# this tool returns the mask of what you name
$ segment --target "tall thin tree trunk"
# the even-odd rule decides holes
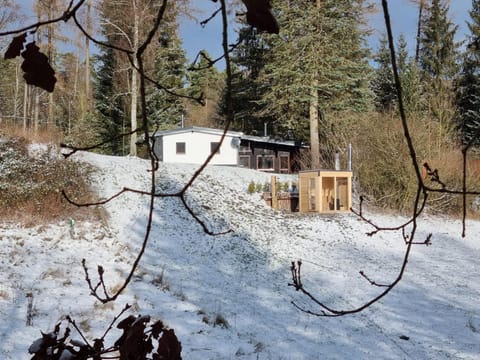
[[[28,86],[25,82],[24,86],[24,90],[23,107],[23,128],[25,132],[27,130],[28,122],[27,123],[28,117],[28,101],[29,97],[28,90]]]
[[[17,122],[18,112],[19,93],[20,91],[20,79],[19,81],[20,76],[19,65],[20,67],[20,63],[17,59],[15,69],[15,85],[13,107],[13,111],[14,121]]]
[[[91,110],[90,107],[91,106],[90,85],[90,42],[88,37],[85,37],[85,104],[86,104],[85,108],[87,113]],[[92,28],[91,19],[91,0],[87,0],[87,12],[86,19],[87,33],[91,33]],[[82,115],[85,117],[85,114]]]
[[[36,134],[38,133],[39,125],[39,116],[40,98],[39,89],[34,89],[35,96],[34,109],[34,133]]]
[[[309,109],[310,131],[310,139],[311,161],[311,169],[320,169],[320,150],[319,141],[318,120],[319,116],[318,115],[319,98],[318,97],[318,80],[315,74],[315,77],[312,81],[311,88]],[[316,6],[319,12],[321,7],[321,0],[316,0]]]
[[[135,53],[133,57],[133,66],[131,78],[131,130],[134,131],[137,127],[137,87],[137,77],[138,61],[136,57],[136,52],[138,51],[139,43],[139,18],[138,9],[136,5],[136,0],[133,0],[134,20],[133,49]],[[137,136],[136,132],[131,133],[130,146],[130,156],[137,156],[137,148],[136,144],[137,140]]]
[[[68,133],[70,136],[72,127],[71,122],[71,111],[73,99],[77,99],[78,85],[79,79],[78,81],[80,69],[80,61],[79,57],[76,57],[75,69],[73,93],[72,99],[71,97],[69,101],[68,112]]]
[[[417,65],[419,60],[420,44],[420,40],[422,24],[422,17],[424,5],[424,1],[420,0],[419,3],[419,8],[418,17],[417,28],[416,43],[415,62]]]
[[[54,60],[54,55],[55,51],[54,46],[54,24],[52,23],[48,25],[48,55],[49,61],[53,66]],[[49,93],[48,110],[48,115],[47,128],[54,125],[54,96],[53,92]],[[48,19],[51,20],[53,19],[53,11],[56,6],[56,0],[50,0],[48,7]]]
[[[311,169],[320,169],[320,151],[319,142],[318,119],[318,88],[318,79],[313,79],[311,86],[311,96],[309,108],[310,132],[310,139],[311,161]]]

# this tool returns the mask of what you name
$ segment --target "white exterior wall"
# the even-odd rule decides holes
[[[211,148],[211,142],[219,142],[221,138],[219,134],[214,134],[198,132],[184,132],[186,133],[168,134],[163,135],[163,161],[170,163],[187,163],[202,164],[210,154]],[[220,149],[220,153],[215,155],[209,164],[224,165],[237,165],[238,153],[238,148],[233,143],[234,137],[227,135],[224,140]],[[185,154],[176,154],[176,142],[185,142]]]

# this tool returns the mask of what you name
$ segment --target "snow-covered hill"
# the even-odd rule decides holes
[[[51,330],[63,316],[70,315],[91,339],[101,336],[112,318],[128,303],[134,305],[135,314],[149,314],[173,327],[182,344],[185,359],[480,359],[480,222],[469,221],[467,238],[461,239],[461,222],[444,218],[422,218],[419,231],[419,240],[432,233],[433,246],[415,246],[404,281],[386,298],[361,314],[337,318],[318,318],[301,312],[291,305],[292,300],[314,310],[318,310],[289,285],[291,260],[302,259],[305,286],[332,307],[343,309],[359,305],[380,290],[369,285],[358,273],[361,269],[371,278],[382,283],[393,279],[401,263],[405,246],[401,234],[391,232],[369,237],[365,234],[373,229],[353,215],[318,215],[306,216],[276,212],[266,206],[257,194],[247,194],[249,181],[266,182],[270,176],[249,170],[226,167],[208,167],[189,191],[186,199],[212,231],[234,230],[230,234],[214,237],[205,234],[176,198],[157,199],[152,236],[134,280],[115,304],[102,305],[88,294],[80,259],[85,258],[93,276],[98,263],[104,266],[107,284],[118,289],[143,239],[149,198],[133,193],[126,193],[105,206],[101,223],[76,221],[72,237],[68,217],[61,223],[28,228],[0,223],[0,359],[29,359],[27,348],[43,331]],[[148,162],[138,159],[84,154],[78,157],[99,167],[95,181],[100,197],[107,198],[125,187],[149,190]],[[179,190],[195,170],[195,166],[162,164],[158,174],[158,185],[165,191]],[[384,225],[401,224],[402,218],[371,214],[371,218]],[[28,293],[33,294],[33,326],[26,326]],[[120,334],[112,331],[112,339]]]

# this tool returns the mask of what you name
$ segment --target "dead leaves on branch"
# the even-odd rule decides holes
[[[277,34],[279,33],[279,27],[278,23],[271,10],[272,8],[270,0],[242,0],[247,9],[246,18],[247,23],[261,31]],[[217,0],[212,0],[213,2],[217,2]]]
[[[247,15],[246,17],[248,24],[261,30],[270,33],[279,34],[279,26],[276,20],[271,11],[271,5],[269,0],[242,0],[245,5],[247,9]]]
[[[76,360],[98,360],[107,358],[125,360],[144,360],[148,359],[159,360],[181,360],[181,344],[178,340],[173,329],[169,329],[159,320],[151,324],[150,316],[138,316],[130,315],[118,323],[117,328],[124,332],[112,347],[105,346],[104,341],[105,336],[112,329],[111,325],[102,338],[94,339],[91,345],[72,319],[67,316],[67,321],[79,334],[82,340],[72,339],[71,329],[67,326],[62,332],[60,322],[51,333],[42,333],[42,337],[33,342],[29,349],[29,353],[33,355],[32,360],[61,360],[65,359]],[[115,318],[114,323],[131,306],[127,305],[119,316]]]
[[[53,92],[57,80],[55,76],[55,72],[49,63],[48,58],[46,55],[39,51],[39,47],[35,43],[35,41],[28,43],[24,46],[26,39],[27,33],[24,33],[13,38],[13,39],[4,55],[4,59],[13,59],[21,55],[24,59],[21,68],[24,72],[23,76],[27,84],[39,87],[49,92]]]
[[[4,58],[7,59],[12,59],[18,56],[20,56],[22,50],[24,46],[24,43],[26,39],[27,33],[24,33],[15,37],[14,37],[7,50],[5,53]]]

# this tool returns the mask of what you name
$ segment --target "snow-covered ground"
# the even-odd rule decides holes
[[[234,230],[230,234],[213,237],[205,234],[176,198],[157,199],[151,239],[134,279],[125,293],[113,304],[103,305],[90,296],[80,262],[84,257],[93,277],[99,264],[104,265],[107,284],[113,288],[120,286],[143,240],[149,197],[128,192],[105,206],[101,222],[76,221],[72,237],[68,218],[60,223],[29,228],[0,223],[0,359],[10,360],[29,359],[27,348],[40,334],[40,330],[49,331],[66,315],[70,315],[91,339],[101,336],[111,320],[128,303],[134,305],[135,314],[148,314],[173,328],[182,344],[185,359],[480,359],[480,222],[470,221],[466,238],[461,238],[461,222],[447,218],[429,217],[421,220],[417,238],[423,240],[431,232],[433,246],[415,246],[404,279],[386,298],[360,314],[336,318],[322,318],[302,313],[292,305],[292,300],[314,311],[319,309],[289,286],[291,261],[301,259],[304,285],[321,300],[338,309],[348,309],[361,304],[381,290],[370,285],[358,274],[361,269],[373,280],[386,283],[397,275],[405,247],[401,234],[393,232],[367,236],[370,226],[353,215],[302,215],[276,212],[266,206],[257,194],[248,194],[247,188],[250,181],[265,182],[270,176],[249,170],[226,167],[208,167],[188,192],[187,201],[212,231]],[[148,162],[138,159],[82,154],[77,156],[99,167],[95,181],[100,197],[108,197],[125,187],[149,190]],[[158,186],[165,191],[179,190],[197,168],[189,165],[161,164],[158,174]],[[405,219],[385,215],[369,214],[376,222],[389,226],[401,223]],[[33,325],[26,327],[28,294],[33,294]],[[120,335],[115,329],[111,334],[112,340]]]

